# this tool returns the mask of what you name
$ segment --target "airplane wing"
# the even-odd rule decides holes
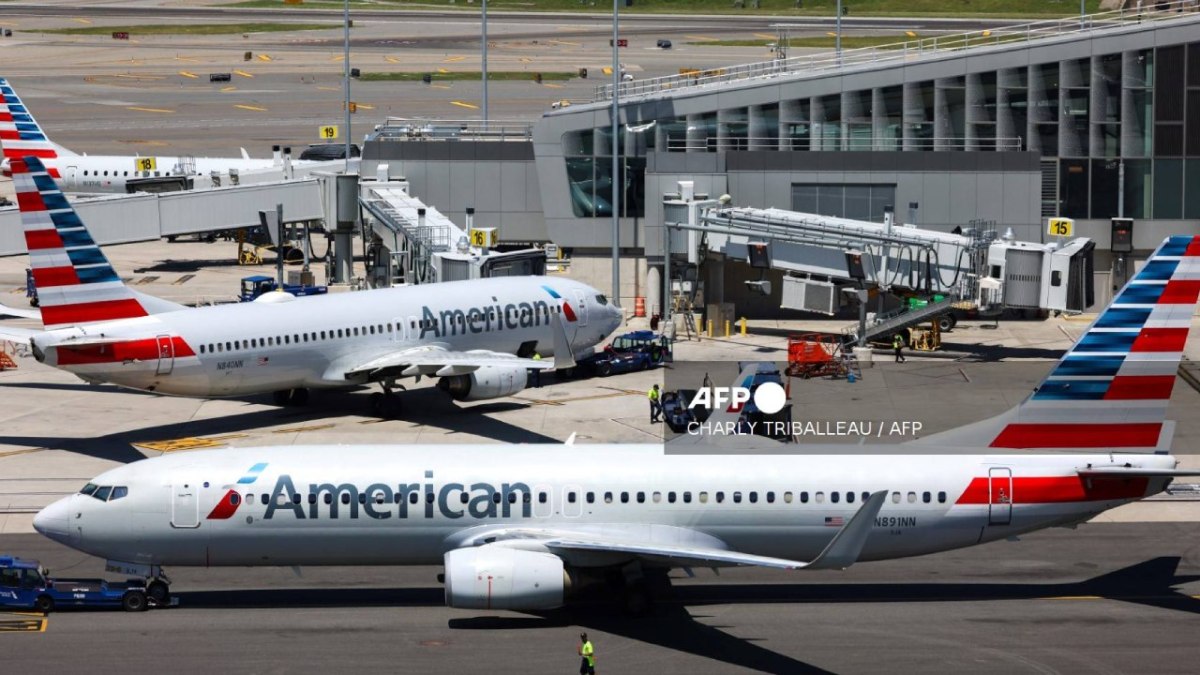
[[[382,355],[345,369],[343,375],[347,380],[362,375],[378,375],[399,369],[398,376],[432,375],[436,377],[467,374],[486,366],[502,366],[531,369],[547,369],[555,367],[554,361],[522,358],[510,354],[485,350],[453,351],[434,346],[424,346]]]
[[[527,547],[532,544],[562,557],[577,553],[591,554],[602,553],[628,554],[651,562],[679,567],[754,566],[793,570],[845,569],[855,563],[859,558],[879,512],[887,496],[887,491],[880,491],[872,494],[845,525],[840,529],[817,557],[808,562],[748,554],[698,543],[688,545],[651,541],[638,541],[582,532],[556,534],[551,530],[510,530],[480,533],[479,539],[490,545]]]
[[[0,340],[16,343],[28,346],[31,342],[31,338],[42,333],[44,331],[5,326],[0,325]]]
[[[40,309],[28,309],[16,308],[0,304],[0,316],[9,316],[41,320],[41,313]]]

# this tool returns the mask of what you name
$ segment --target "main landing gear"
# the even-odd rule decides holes
[[[273,392],[273,397],[275,404],[284,407],[297,407],[307,405],[309,398],[309,391],[306,387],[293,389],[281,390]]]
[[[396,387],[394,380],[380,382],[382,393],[373,393],[370,397],[371,410],[374,415],[381,418],[394,418],[400,416],[402,409],[400,397],[396,395],[393,388]],[[403,390],[402,386],[398,388]]]
[[[170,582],[169,578],[164,574],[160,574],[160,576],[156,577],[148,582],[146,588],[146,595],[153,604],[160,606],[169,606],[171,597],[169,588]]]

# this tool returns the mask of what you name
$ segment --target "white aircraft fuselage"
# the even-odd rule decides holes
[[[104,193],[126,193],[128,181],[142,179],[186,176],[198,179],[210,177],[214,172],[227,177],[231,171],[246,172],[277,168],[282,170],[282,164],[271,158],[216,157],[117,156],[72,154],[42,158],[43,163],[59,183],[63,192]],[[138,169],[148,160],[153,162],[154,169]],[[1,172],[7,175],[9,171],[6,160]],[[292,160],[294,165],[306,163]]]
[[[869,493],[888,491],[858,560],[878,560],[920,555],[978,544],[1052,526],[1074,525],[1110,509],[1163,491],[1170,477],[1081,478],[1079,468],[1132,464],[1143,469],[1173,469],[1177,463],[1171,455],[1050,454],[872,455],[812,447],[805,455],[665,455],[661,445],[600,446],[394,446],[247,448],[169,455],[114,469],[93,479],[93,485],[125,490],[121,499],[76,493],[47,507],[34,520],[38,531],[73,548],[114,561],[162,566],[440,565],[446,552],[507,539],[509,546],[537,552],[539,531],[561,538],[594,536],[646,545],[691,546],[797,560],[814,559],[863,504]],[[616,566],[635,556],[619,551],[558,553],[570,568]]]
[[[561,321],[571,348],[579,355],[588,351],[619,326],[622,315],[594,289],[571,280],[542,277],[507,277],[294,298],[284,292],[269,293],[252,302],[185,309],[49,331],[32,338],[35,356],[45,363],[69,371],[90,382],[106,382],[157,393],[202,397],[236,396],[290,389],[342,387],[371,380],[368,370],[348,375],[359,365],[390,354],[423,348],[461,352],[480,350],[513,354],[535,351],[547,357],[554,354],[553,323]]]

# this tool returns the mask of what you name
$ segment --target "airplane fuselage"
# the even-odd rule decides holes
[[[198,180],[208,179],[214,171],[227,179],[231,170],[239,172],[266,170],[274,167],[282,170],[282,165],[269,158],[260,159],[236,157],[182,157],[73,155],[71,156],[47,157],[42,160],[51,174],[59,179],[59,184],[64,192],[103,193],[125,193],[130,180],[169,177],[191,177]]]
[[[554,352],[551,322],[563,321],[570,346],[580,354],[594,346],[618,326],[619,312],[598,300],[593,289],[573,281],[540,277],[511,277],[292,298],[284,293],[271,293],[254,302],[194,308],[53,331],[33,341],[41,360],[92,382],[109,382],[135,389],[185,396],[233,396],[299,388],[332,388],[367,382],[372,374],[365,372],[346,377],[355,366],[398,351],[427,347],[461,352],[475,350],[549,356]]]
[[[827,454],[743,456],[664,455],[661,445],[581,447],[547,446],[431,446],[249,448],[155,458],[116,469],[94,479],[94,485],[124,489],[124,497],[106,501],[84,494],[71,495],[43,511],[36,523],[41,532],[86,552],[107,559],[147,565],[377,565],[440,564],[446,551],[481,544],[512,530],[566,532],[641,542],[714,547],[795,560],[813,559],[860,507],[869,492],[889,491],[859,560],[877,560],[920,555],[983,543],[1047,527],[1080,523],[1103,511],[1162,491],[1170,478],[1080,478],[1075,470],[1086,465],[1107,466],[1136,457],[1141,466],[1175,467],[1170,455],[963,455]],[[571,567],[620,565],[628,554],[599,551],[565,557]]]

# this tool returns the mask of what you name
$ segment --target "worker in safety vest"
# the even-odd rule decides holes
[[[595,663],[594,648],[586,633],[581,633],[580,636],[581,643],[578,652],[581,657],[580,670],[580,675],[595,675]]]
[[[659,418],[662,412],[662,407],[660,401],[660,390],[659,386],[656,382],[647,393],[647,395],[650,405],[650,423],[659,423]]]
[[[905,363],[907,359],[903,356],[902,352],[904,345],[904,341],[902,335],[898,333],[894,335],[893,342],[893,346],[895,357],[895,363]]]
[[[532,386],[536,388],[541,388],[540,380],[541,368],[531,368],[529,371],[529,375],[532,382]],[[532,360],[537,361],[542,361],[542,356],[536,351],[532,356]]]

